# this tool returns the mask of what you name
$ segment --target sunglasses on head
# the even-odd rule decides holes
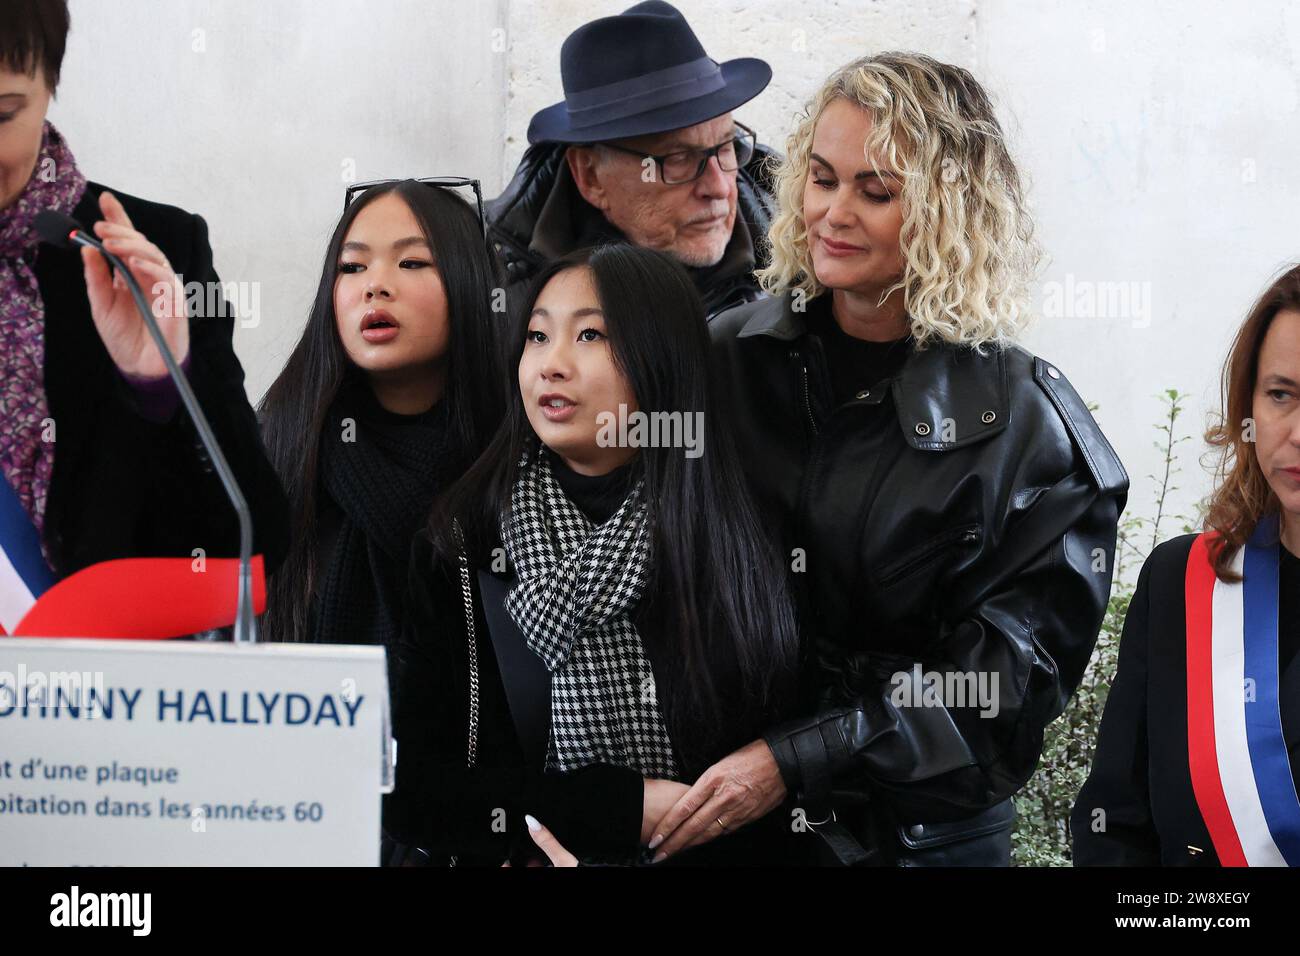
[[[477,215],[485,240],[487,236],[487,227],[484,212],[480,180],[461,177],[426,177],[415,179],[416,182],[433,187],[452,189],[470,187],[474,193]],[[380,179],[348,185],[345,192],[345,212],[355,197],[355,196],[373,187],[394,184],[405,181],[400,179]]]

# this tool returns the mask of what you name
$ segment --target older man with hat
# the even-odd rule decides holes
[[[734,120],[731,112],[759,94],[771,80],[771,68],[761,60],[743,57],[719,64],[708,56],[681,13],[663,0],[647,0],[623,12],[582,25],[568,37],[561,48],[561,73],[566,99],[535,114],[526,134],[530,145],[505,192],[486,206],[493,245],[506,270],[509,299],[548,261],[581,247],[619,239],[671,254],[688,268],[710,316],[761,296],[753,271],[766,265],[766,234],[774,203],[764,162],[772,152],[756,144],[754,132]]]

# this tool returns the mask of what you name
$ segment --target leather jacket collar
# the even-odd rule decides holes
[[[994,346],[981,356],[973,348],[941,342],[909,353],[897,377],[870,390],[862,400],[871,405],[884,399],[885,385],[890,383],[900,427],[909,445],[917,450],[946,451],[977,443],[1004,430],[1011,410],[1004,350]],[[752,304],[753,315],[737,335],[740,339],[761,336],[792,343],[804,343],[810,334],[804,315],[794,311],[792,295],[788,293]]]

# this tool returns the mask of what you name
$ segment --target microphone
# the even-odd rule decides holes
[[[47,210],[37,215],[33,223],[42,242],[61,248],[71,249],[81,246],[96,249],[125,281],[149,333],[160,352],[170,376],[212,462],[238,518],[240,530],[240,548],[237,611],[234,632],[235,643],[252,643],[257,641],[256,622],[253,612],[252,571],[252,516],[246,500],[183,371],[174,357],[136,280],[118,257],[107,251],[93,235],[85,231],[76,219],[53,210]]]

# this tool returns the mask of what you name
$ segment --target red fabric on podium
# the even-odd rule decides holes
[[[195,570],[196,558],[134,558],[109,561],[89,566],[60,581],[44,593],[16,627],[12,637],[39,637],[161,639],[185,636],[233,624],[236,619],[239,561],[231,558],[205,559],[204,571]],[[266,590],[262,555],[252,557],[254,612],[260,614],[265,609]]]

